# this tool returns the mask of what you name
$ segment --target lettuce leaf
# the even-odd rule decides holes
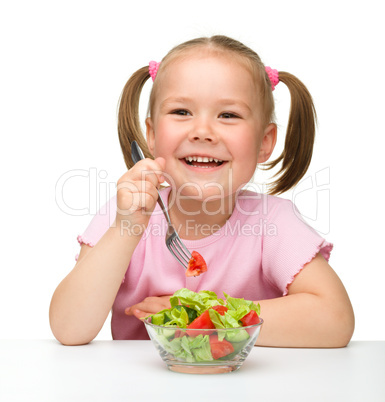
[[[217,311],[213,309],[209,309],[209,313],[210,319],[216,328],[225,328],[224,322],[222,320],[222,316]]]
[[[249,300],[245,300],[244,298],[234,298],[228,295],[224,292],[224,294],[226,298],[227,303],[227,307],[232,310],[236,310],[242,306],[245,306],[249,308],[249,311],[252,310],[256,311],[257,314],[260,315],[260,306],[258,302],[257,306],[253,301]]]
[[[209,335],[200,335],[194,338],[189,337],[185,337],[175,338],[170,341],[162,334],[158,334],[157,338],[157,342],[162,345],[165,350],[176,357],[190,363],[201,361],[213,361],[209,340]]]
[[[226,331],[225,338],[232,343],[243,342],[249,338],[250,336],[247,331],[248,330],[243,329],[239,329],[234,331],[230,330]]]
[[[197,293],[202,297],[202,298],[205,305],[207,309],[214,306],[219,305],[223,305],[225,304],[223,300],[223,299],[218,298],[215,292],[203,290]]]
[[[186,328],[188,324],[192,322],[197,316],[196,310],[190,308],[182,305],[178,305],[170,309],[165,309],[157,313],[150,316],[152,324],[162,326],[177,326],[180,328]]]
[[[240,305],[236,310],[233,310],[229,309],[225,314],[226,321],[230,324],[226,327],[238,327],[243,325],[239,323],[239,320],[249,313],[251,310],[248,306],[244,305]],[[239,324],[235,326],[235,322]]]
[[[182,288],[174,293],[174,295],[170,299],[171,308],[181,304],[186,305],[196,310],[199,315],[209,308],[215,305],[223,305],[224,303],[223,299],[218,299],[216,293],[209,291],[201,291],[197,293],[190,290],[186,288]]]
[[[209,336],[207,335],[199,335],[195,338],[189,338],[190,340],[190,348],[194,357],[196,361],[212,361],[213,359],[211,352],[211,349],[209,341]]]
[[[177,326],[180,328],[184,328],[188,325],[189,321],[188,315],[185,309],[183,307],[179,309],[175,308],[174,308],[169,311],[170,320],[166,322],[165,326]]]
[[[151,320],[152,324],[162,326],[160,325],[164,325],[165,321],[165,310],[164,310],[152,315],[151,316]]]
[[[197,311],[194,309],[188,307],[184,305],[178,305],[174,308],[179,310],[183,308],[187,313],[188,317],[188,323],[191,323],[196,317],[197,319]]]

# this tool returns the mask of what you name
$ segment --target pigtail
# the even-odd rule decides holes
[[[281,168],[275,176],[279,176],[277,180],[272,184],[269,193],[272,194],[280,194],[294,187],[306,173],[311,161],[315,136],[316,120],[316,113],[312,98],[309,92],[303,83],[293,75],[286,72],[279,72],[279,81],[285,83],[290,92],[291,98],[291,105],[287,129],[284,149],[281,155],[276,159],[265,164],[266,169],[272,169],[282,161]]]
[[[145,83],[150,76],[148,66],[141,68],[132,75],[126,84],[122,92],[120,99],[120,103],[118,115],[118,132],[120,144],[127,168],[130,169],[134,164],[131,157],[131,143],[133,140],[137,141],[143,152],[146,157],[152,158],[152,156],[149,152],[145,138],[142,132],[139,115],[139,100],[142,89]]]

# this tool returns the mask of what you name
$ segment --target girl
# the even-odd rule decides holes
[[[97,335],[112,308],[112,334],[114,339],[149,339],[140,318],[169,307],[169,298],[178,288],[187,287],[194,291],[211,290],[222,296],[222,292],[260,302],[264,324],[258,341],[259,345],[291,347],[341,347],[347,345],[353,333],[354,316],[351,304],[343,285],[328,263],[332,245],[322,238],[302,220],[292,203],[272,195],[264,195],[242,190],[252,177],[258,164],[268,161],[276,144],[277,128],[274,122],[274,104],[272,92],[279,81],[285,83],[291,92],[291,108],[284,151],[280,157],[266,165],[270,169],[282,161],[282,167],[270,193],[279,194],[295,186],[305,173],[311,161],[315,128],[315,113],[311,97],[304,85],[293,75],[266,68],[256,53],[238,41],[222,36],[191,40],[172,49],[160,64],[154,63],[137,71],[128,81],[121,96],[118,127],[120,142],[128,170],[118,181],[117,194],[94,218],[83,235],[78,238],[81,250],[75,267],[56,289],[50,307],[51,328],[56,338],[65,345],[86,344]],[[157,190],[165,180],[170,185],[162,190],[174,226],[188,247],[199,252],[207,262],[208,271],[198,277],[186,278],[184,270],[166,248],[164,241],[166,226],[165,218],[157,205]],[[154,81],[149,104],[149,116],[146,120],[146,142],[141,132],[138,110],[139,97],[144,84],[151,75]],[[133,166],[130,154],[130,142],[135,139],[148,157]]]

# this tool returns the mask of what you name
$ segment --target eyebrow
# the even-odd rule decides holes
[[[247,103],[239,99],[225,98],[221,98],[216,102],[218,103],[225,106],[233,106],[238,105],[248,110],[249,111],[251,111],[251,109]],[[169,103],[187,103],[193,101],[191,98],[185,97],[169,97],[164,100],[160,103],[160,107],[163,107]]]
[[[238,105],[251,111],[251,109],[247,103],[239,99],[225,98],[221,98],[223,99],[219,99],[218,103],[219,103],[226,106],[231,106]]]
[[[191,100],[190,98],[182,97],[170,97],[168,98],[167,98],[160,103],[160,107],[164,107],[163,106],[168,104],[169,103],[183,103],[190,102]]]

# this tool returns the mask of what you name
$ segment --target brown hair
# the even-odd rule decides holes
[[[315,136],[316,114],[311,95],[305,86],[298,78],[286,72],[279,72],[279,80],[288,87],[291,97],[291,105],[284,149],[281,155],[277,159],[264,164],[266,170],[271,169],[281,162],[281,168],[275,176],[275,181],[270,185],[269,194],[275,194],[283,193],[296,185],[307,171],[311,161]],[[265,126],[274,120],[274,102],[270,80],[265,71],[265,67],[257,53],[240,42],[225,36],[218,35],[208,38],[198,38],[182,43],[171,50],[162,60],[151,92],[149,104],[150,115],[152,113],[159,84],[162,73],[175,58],[182,57],[186,52],[198,47],[207,49],[212,52],[224,53],[231,52],[249,67],[259,87]],[[133,74],[126,84],[121,94],[118,118],[118,131],[120,143],[127,167],[131,168],[133,164],[131,157],[131,143],[134,139],[139,143],[146,157],[152,157],[149,151],[141,128],[139,116],[139,99],[143,87],[149,76],[148,66],[144,66]]]

